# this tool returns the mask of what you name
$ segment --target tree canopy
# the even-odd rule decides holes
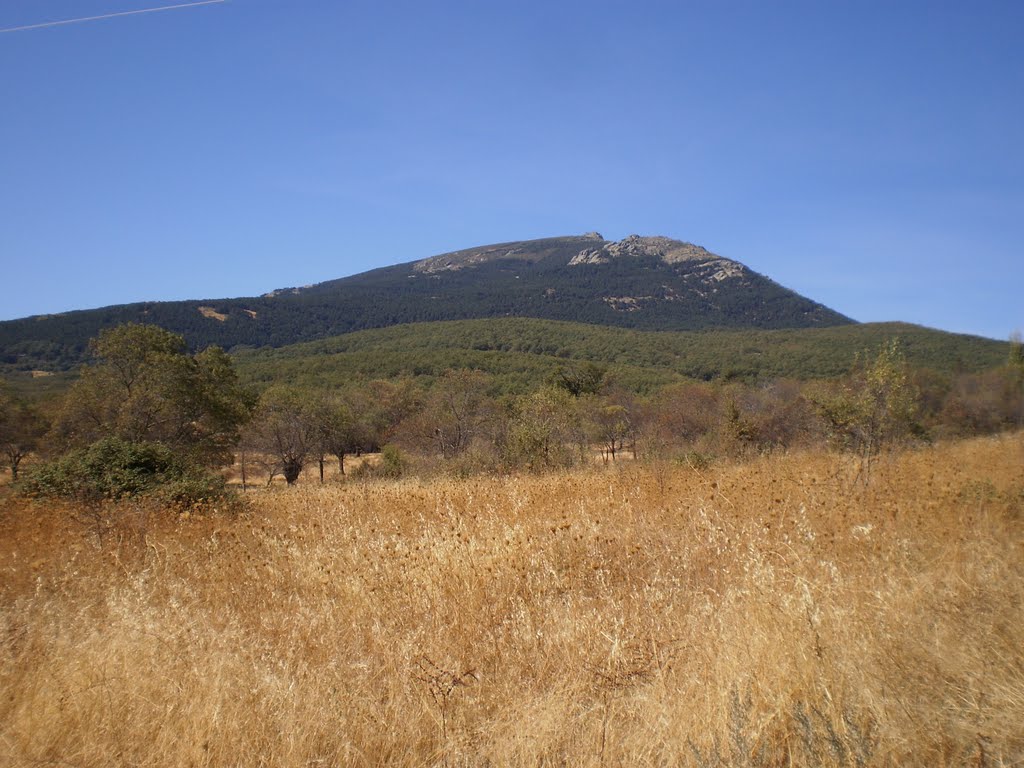
[[[213,465],[230,459],[230,450],[238,439],[239,428],[248,419],[255,400],[239,382],[229,355],[214,346],[194,355],[188,355],[183,337],[152,325],[129,324],[104,331],[90,345],[97,362],[83,368],[80,380],[73,385],[55,422],[54,435],[59,445],[66,449],[88,445],[108,436],[135,443],[152,442],[174,447],[198,463]]]

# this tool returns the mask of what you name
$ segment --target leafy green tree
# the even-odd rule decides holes
[[[324,482],[324,465],[326,456],[335,456],[338,460],[340,475],[345,475],[345,459],[347,455],[358,452],[360,448],[360,430],[350,406],[342,397],[336,395],[312,404],[310,414],[313,419],[316,432],[316,440],[315,451],[318,457],[320,482]]]
[[[632,448],[633,458],[637,456],[636,442],[640,424],[640,408],[631,394],[623,390],[614,390],[601,397],[588,396],[580,400],[587,427],[588,436],[591,441],[600,445],[604,460],[616,461],[617,454],[628,446]]]
[[[606,385],[607,381],[607,366],[599,365],[589,361],[570,366],[560,366],[555,372],[552,378],[552,384],[566,391],[575,397],[600,394]]]
[[[1009,339],[1010,347],[1008,358],[1008,364],[1013,368],[1024,371],[1024,339],[1019,331],[1016,331],[1011,334]]]
[[[210,348],[194,356],[187,354],[183,338],[153,325],[130,324],[103,331],[90,345],[97,362],[83,368],[81,376],[66,396],[52,432],[56,441],[63,449],[85,446],[110,435],[133,443],[152,442],[173,447],[198,464],[213,465],[230,461],[232,447],[237,443],[240,428],[250,415],[254,398],[239,382],[230,358],[219,348]]]

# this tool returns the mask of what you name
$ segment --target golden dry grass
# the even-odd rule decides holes
[[[1024,435],[946,445],[893,457],[879,465],[870,485],[853,484],[844,461],[828,454],[777,457],[708,470],[638,465],[543,477],[311,486],[254,493],[251,513],[184,520],[124,507],[100,547],[87,521],[68,523],[70,509],[24,507],[8,499],[0,521],[0,763],[10,766],[621,765],[876,766],[1015,765],[1024,759],[1024,550]]]

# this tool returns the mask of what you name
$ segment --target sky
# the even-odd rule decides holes
[[[487,243],[599,231],[608,239],[657,234],[696,243],[860,321],[898,320],[1003,340],[1024,325],[1024,2],[731,1],[576,1],[229,0],[174,9],[0,33],[0,319],[139,301],[251,296]],[[176,0],[2,0],[0,29],[153,8]]]

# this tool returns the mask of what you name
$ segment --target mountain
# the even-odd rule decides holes
[[[664,237],[631,236],[615,243],[593,234],[496,244],[448,253],[301,288],[285,288],[252,298],[139,303],[0,322],[0,366],[7,370],[63,370],[77,364],[87,356],[87,341],[104,328],[127,322],[153,323],[184,335],[192,349],[217,344],[228,349],[240,347],[277,347],[363,330],[407,323],[503,317],[525,317],[658,331],[740,328],[772,329],[826,327],[854,323],[851,319],[777,284],[740,263],[711,253],[702,247]]]

